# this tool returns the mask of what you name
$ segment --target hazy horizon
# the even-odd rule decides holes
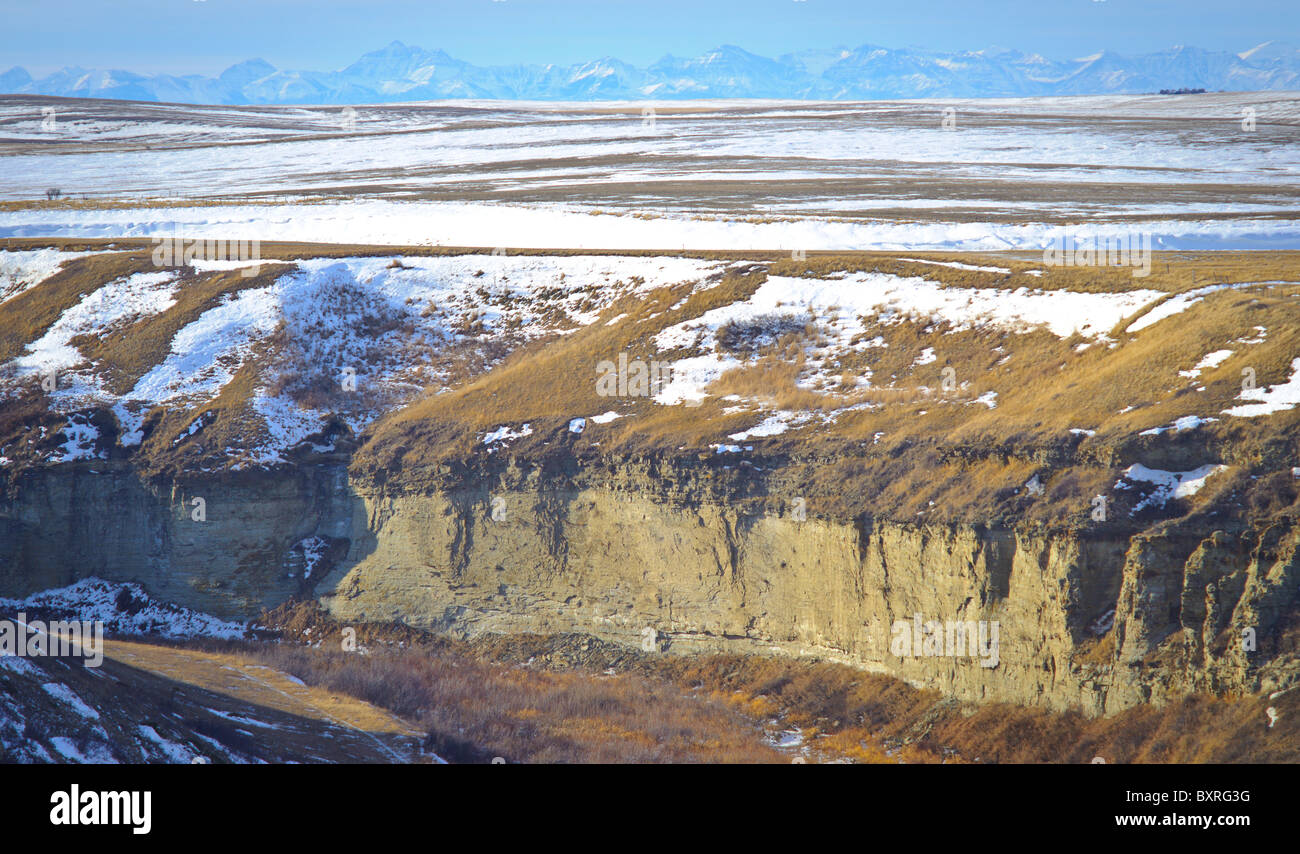
[[[918,0],[905,7],[847,0],[725,0],[704,6],[683,0],[643,3],[578,0],[482,0],[478,2],[418,2],[386,0],[375,3],[235,0],[187,2],[143,0],[126,7],[79,0],[57,0],[39,5],[0,2],[0,11],[9,25],[0,36],[0,67],[20,66],[38,77],[67,66],[118,68],[144,74],[214,74],[245,59],[261,58],[281,69],[325,71],[341,69],[362,54],[396,40],[446,52],[475,65],[572,64],[610,56],[641,67],[668,55],[695,56],[727,43],[763,56],[873,44],[898,49],[973,51],[1002,47],[1064,61],[1108,50],[1127,55],[1149,53],[1179,45],[1240,52],[1267,41],[1300,42],[1300,26],[1287,13],[1291,5],[1275,0],[1249,0],[1229,8],[1206,1],[1148,3],[1138,10],[1116,0],[1076,0],[1046,8],[1027,0],[989,0],[976,15],[960,0]],[[960,18],[962,27],[941,26]]]

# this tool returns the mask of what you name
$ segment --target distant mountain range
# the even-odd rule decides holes
[[[443,99],[622,100],[707,98],[760,98],[849,100],[1148,93],[1163,89],[1250,90],[1300,89],[1300,49],[1271,41],[1237,54],[1182,46],[1134,57],[1106,51],[1080,59],[1058,61],[1005,48],[956,53],[871,46],[795,52],[772,59],[727,44],[696,58],[665,57],[643,69],[610,57],[575,65],[475,66],[438,50],[430,51],[395,41],[338,71],[284,71],[259,58],[235,64],[216,77],[136,74],[128,71],[66,68],[36,80],[19,66],[0,73],[0,93],[214,104],[346,104]]]

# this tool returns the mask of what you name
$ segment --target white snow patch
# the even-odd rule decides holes
[[[808,361],[813,377],[800,379],[800,387],[816,388],[822,364],[834,352],[854,348],[850,342],[861,337],[869,323],[893,324],[916,315],[950,323],[955,332],[988,324],[1019,330],[1044,326],[1062,339],[1076,333],[1100,338],[1119,321],[1163,293],[1146,290],[1106,294],[1043,290],[948,287],[921,277],[907,277],[871,272],[826,279],[771,276],[747,299],[710,310],[696,318],[667,327],[653,338],[658,350],[699,349],[705,352],[672,363],[672,379],[654,399],[661,404],[697,403],[706,397],[705,387],[743,362],[717,349],[716,332],[725,325],[773,316],[812,317],[832,343],[824,351],[811,353]],[[865,347],[884,342],[868,341]]]
[[[1006,268],[991,266],[980,266],[967,264],[959,262],[947,262],[906,258],[897,259],[906,262],[932,265],[972,271],[991,272],[1005,274],[1010,274],[1011,270]]]
[[[1259,401],[1258,403],[1246,404],[1223,410],[1224,414],[1240,417],[1255,417],[1293,409],[1300,401],[1300,357],[1292,360],[1292,374],[1289,380],[1283,384],[1262,388],[1245,389],[1238,395],[1238,399]]]
[[[135,273],[109,282],[88,294],[61,315],[42,337],[27,345],[26,353],[12,361],[20,374],[52,371],[66,371],[82,363],[85,357],[69,342],[75,337],[88,334],[101,335],[116,324],[125,320],[160,313],[174,305],[178,284],[171,272]]]
[[[1187,472],[1174,472],[1149,468],[1136,462],[1123,472],[1123,477],[1131,481],[1141,481],[1155,484],[1155,490],[1135,506],[1130,513],[1136,513],[1149,506],[1163,506],[1168,500],[1185,498],[1197,494],[1211,476],[1227,469],[1226,465],[1207,464]],[[1116,483],[1116,488],[1126,488],[1120,481]]]
[[[1228,289],[1236,290],[1259,285],[1274,284],[1285,284],[1282,282],[1239,282],[1215,284],[1184,292],[1167,298],[1127,327],[1126,333],[1135,333],[1151,326],[1167,318],[1183,312],[1191,306],[1202,301],[1209,294]]]
[[[100,719],[100,713],[88,705],[67,686],[56,682],[46,682],[42,687],[48,694],[73,708],[78,714],[87,719],[96,720]]]
[[[0,302],[3,302],[44,281],[58,272],[66,261],[94,254],[93,252],[65,252],[55,249],[38,249],[32,250],[0,251]]]
[[[741,366],[741,362],[735,358],[716,353],[709,354],[678,360],[671,365],[671,381],[663,386],[653,400],[657,403],[667,405],[685,404],[689,406],[697,406],[708,396],[704,389],[728,370]]]
[[[302,444],[308,437],[320,432],[325,427],[326,415],[313,409],[303,407],[283,395],[273,396],[266,393],[267,389],[261,389],[252,401],[252,407],[263,419],[267,430],[268,440],[264,446],[257,448],[253,456],[253,461],[265,464],[283,460],[282,450]],[[331,448],[316,446],[316,451],[327,451]]]
[[[1191,370],[1179,371],[1179,375],[1189,378],[1193,378],[1200,377],[1201,371],[1216,368],[1230,357],[1234,351],[1230,349],[1220,349],[1212,352],[1203,357]]]
[[[149,725],[137,725],[137,730],[142,736],[159,749],[162,754],[170,761],[180,764],[187,764],[191,762],[195,754],[187,748],[164,738],[154,729]]]
[[[303,552],[304,566],[303,579],[310,578],[313,572],[323,559],[328,547],[328,542],[320,536],[314,536],[298,542],[295,547]]]
[[[108,456],[106,452],[95,450],[99,437],[99,431],[83,414],[70,417],[62,432],[67,439],[61,447],[61,455],[57,458],[59,462],[69,462],[79,460],[104,459]]]
[[[1159,435],[1166,432],[1181,432],[1197,428],[1206,424],[1217,422],[1219,419],[1190,415],[1176,419],[1170,426],[1156,427],[1141,431],[1138,435]]]
[[[490,432],[485,435],[483,441],[483,445],[490,445],[499,442],[508,441],[532,435],[533,431],[529,423],[525,423],[520,430],[516,431],[507,425]]]
[[[106,631],[128,634],[155,635],[172,638],[208,637],[238,639],[245,633],[242,625],[178,606],[154,602],[138,584],[111,583],[91,576],[68,586],[36,593],[24,599],[0,599],[0,611],[47,611],[58,615],[54,619],[72,619],[104,622]]]
[[[743,441],[748,439],[772,436],[784,433],[794,424],[807,420],[805,416],[789,411],[779,411],[765,419],[756,426],[740,432],[729,434],[728,438],[737,441]]]
[[[51,746],[66,759],[79,764],[117,764],[117,760],[108,749],[107,745],[92,743],[87,749],[87,753],[82,753],[71,738],[64,736],[55,736],[50,739]]]
[[[125,397],[157,404],[180,398],[216,395],[234,375],[247,356],[253,343],[274,331],[280,316],[270,287],[243,290],[217,307],[209,310],[178,332],[173,339],[167,357],[142,377]]]
[[[1263,326],[1256,326],[1252,329],[1258,334],[1253,337],[1244,337],[1236,339],[1234,343],[1240,343],[1250,345],[1254,345],[1262,343],[1266,340],[1267,332],[1267,328]]]
[[[27,676],[40,676],[44,674],[40,669],[24,658],[6,653],[0,657],[0,668],[6,669],[12,672],[21,674]]]

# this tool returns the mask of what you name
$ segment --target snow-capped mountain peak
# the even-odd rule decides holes
[[[234,64],[216,77],[155,75],[67,67],[37,80],[17,66],[0,74],[0,93],[225,104],[298,103],[354,103],[457,98],[553,100],[598,100],[654,98],[757,98],[861,100],[881,98],[964,97],[1147,93],[1174,88],[1238,91],[1300,88],[1300,51],[1288,44],[1270,40],[1236,54],[1181,45],[1144,55],[1129,56],[1106,50],[1063,62],[999,45],[976,51],[943,52],[919,48],[892,49],[871,44],[798,51],[771,59],[727,43],[692,58],[668,54],[642,69],[610,56],[571,65],[476,66],[438,49],[430,50],[395,40],[337,71],[282,70],[259,58]]]

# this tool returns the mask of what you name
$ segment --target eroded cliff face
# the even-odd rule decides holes
[[[0,492],[0,595],[14,598],[95,575],[106,580],[139,582],[161,599],[217,615],[248,617],[308,590],[313,578],[304,579],[301,555],[293,546],[316,535],[341,550],[352,532],[357,501],[348,488],[344,465],[311,465],[238,475],[195,475],[171,481],[148,481],[126,465],[106,462],[91,465],[68,465],[27,471]]]
[[[1104,713],[1194,690],[1228,693],[1277,689],[1293,683],[1300,673],[1278,642],[1297,601],[1297,534],[1276,528],[1200,537],[1133,537],[995,529],[969,524],[906,524],[870,518],[847,522],[803,517],[798,511],[754,512],[753,506],[631,488],[628,480],[554,489],[544,479],[524,488],[393,491],[373,486],[357,488],[365,509],[365,534],[354,540],[353,553],[317,589],[339,620],[396,620],[456,634],[580,631],[676,651],[750,648],[836,659],[971,700],[994,700]],[[949,622],[974,629],[969,644],[950,634]],[[943,639],[932,646],[930,621],[943,624]]]
[[[672,652],[743,649],[828,658],[891,675],[968,700],[1000,701],[1101,714],[1191,691],[1231,693],[1279,690],[1300,681],[1300,667],[1287,639],[1296,619],[1300,533],[1282,526],[1194,535],[1173,530],[1135,535],[987,527],[977,524],[823,519],[754,494],[738,498],[743,481],[709,489],[690,479],[626,466],[579,478],[533,471],[523,478],[500,473],[419,488],[350,481],[342,465],[312,465],[242,476],[200,476],[159,486],[108,465],[27,472],[0,504],[0,595],[21,595],[91,576],[141,583],[159,597],[220,615],[248,617],[292,597],[318,596],[340,621],[394,620],[453,634],[579,631]],[[325,557],[307,573],[298,544],[315,537],[328,546]],[[950,622],[972,630],[971,638],[956,636]]]
[[[1233,694],[1243,692],[1282,690],[1300,681],[1300,662],[1296,655],[1295,633],[1300,561],[1300,532],[1289,526],[1271,525],[1237,532],[1215,531],[1207,536],[1135,536],[1125,555],[1113,635],[1115,676],[1105,709],[1112,710],[1192,691]]]

